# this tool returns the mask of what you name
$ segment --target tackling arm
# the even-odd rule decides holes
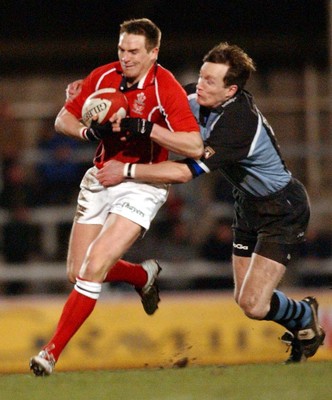
[[[155,164],[138,164],[136,165],[134,178],[135,180],[153,183],[185,183],[190,181],[193,177],[191,172],[187,165],[181,162],[169,161],[159,163]]]
[[[185,183],[193,179],[193,175],[187,164],[182,162],[167,161],[155,164],[133,164],[134,168],[134,173],[131,169],[133,179],[137,181],[159,184],[163,183],[167,184],[172,183]],[[106,187],[118,184],[128,178],[127,174],[128,172],[128,165],[115,160],[110,160],[104,164],[103,168],[98,171],[97,177],[101,184]]]

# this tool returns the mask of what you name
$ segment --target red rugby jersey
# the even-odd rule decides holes
[[[120,62],[114,62],[94,69],[84,80],[81,93],[73,100],[66,102],[65,108],[77,118],[82,119],[81,112],[85,99],[96,90],[113,87],[122,90],[128,99],[129,109],[129,116],[143,118],[167,128],[171,131],[199,131],[199,127],[189,105],[185,91],[175,78],[172,73],[158,64],[151,67],[146,76],[139,81],[133,88],[126,89]],[[94,163],[99,169],[107,160],[114,159],[124,162],[139,163],[155,163],[167,160],[169,151],[146,137],[138,137],[124,142],[120,140],[120,135],[115,133],[100,142],[95,155]]]

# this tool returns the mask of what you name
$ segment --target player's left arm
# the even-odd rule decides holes
[[[204,149],[202,139],[199,131],[178,131],[174,132],[157,124],[141,118],[132,118],[118,118],[113,121],[113,132],[123,132],[124,134],[123,140],[130,140],[131,137],[136,136],[147,136],[157,143],[161,146],[176,154],[182,155],[187,157],[198,158],[202,156]]]
[[[121,120],[119,129],[123,132],[127,132],[129,141],[131,136],[139,136],[143,135],[149,137],[161,146],[177,154],[193,158],[200,158],[203,154],[204,148],[200,133],[198,124],[191,110],[185,90],[182,87],[171,75],[165,74],[159,80],[159,90],[161,111],[164,116],[167,128],[156,123],[140,118],[125,118]]]

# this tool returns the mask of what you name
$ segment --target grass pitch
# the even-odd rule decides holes
[[[269,364],[232,366],[188,367],[184,368],[107,371],[55,372],[52,376],[44,378],[37,378],[29,374],[0,375],[0,400],[24,400],[31,399],[54,400],[150,400],[267,400],[303,400],[332,399],[332,392],[330,386],[332,374],[332,362],[318,362],[310,361],[303,364],[291,365]]]

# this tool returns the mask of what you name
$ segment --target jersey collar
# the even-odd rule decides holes
[[[122,72],[122,79],[119,87],[121,91],[128,91],[138,89],[144,89],[148,86],[154,84],[158,67],[158,63],[154,63],[151,67],[147,72],[140,80],[140,81],[128,88],[127,86],[127,82],[126,77],[125,77]]]

